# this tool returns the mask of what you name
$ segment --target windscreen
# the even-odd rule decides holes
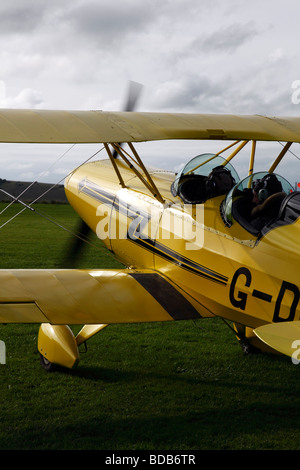
[[[171,189],[173,196],[177,196],[179,192],[179,187],[181,182],[186,176],[191,175],[197,175],[208,176],[214,168],[220,165],[224,165],[225,160],[223,157],[215,155],[216,154],[206,153],[207,154],[202,154],[195,157],[186,164],[176,177],[176,178],[171,187]],[[225,166],[231,173],[236,182],[239,182],[239,177],[233,166],[228,162]]]

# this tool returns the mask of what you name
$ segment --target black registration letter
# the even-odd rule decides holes
[[[297,286],[291,283],[284,281],[283,281],[276,301],[273,320],[275,322],[293,321],[295,317],[296,309],[299,301],[300,295],[299,290]],[[294,298],[290,307],[290,313],[288,318],[284,318],[280,317],[280,310],[282,301],[286,290],[290,291],[294,294]]]
[[[234,306],[241,309],[241,310],[245,310],[246,306],[247,296],[247,294],[240,291],[238,291],[237,295],[237,299],[234,295],[234,291],[237,280],[240,275],[244,275],[246,278],[245,286],[249,287],[251,282],[252,277],[250,271],[246,268],[241,267],[237,270],[234,275],[231,283],[230,290],[230,300],[233,306]]]

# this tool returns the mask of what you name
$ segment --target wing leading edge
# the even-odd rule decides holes
[[[156,113],[128,112],[76,111],[50,110],[29,110],[1,109],[0,114],[0,142],[23,143],[92,143],[135,142],[174,139],[250,140],[300,142],[300,117],[267,117],[256,115],[226,115],[204,114]]]
[[[0,271],[0,323],[49,323],[57,325],[68,324],[103,324],[164,321],[201,318],[196,305],[187,295],[165,278],[153,271],[138,271],[123,269],[125,270],[31,270]]]

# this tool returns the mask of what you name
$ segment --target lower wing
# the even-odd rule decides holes
[[[254,332],[256,336],[266,344],[277,351],[294,359],[299,362],[298,358],[300,350],[300,321],[296,321],[292,322],[286,322],[272,323],[264,325],[255,329]]]
[[[0,270],[0,323],[50,323],[55,325],[98,324],[106,324],[196,319],[201,317],[199,311],[202,307],[166,278],[154,271],[118,270]]]

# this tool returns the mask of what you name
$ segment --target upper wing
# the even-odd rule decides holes
[[[104,324],[138,322],[164,321],[201,318],[196,303],[182,291],[165,278],[153,271],[115,270],[0,270],[0,323],[49,323],[57,325],[64,324]]]
[[[251,116],[200,114],[142,113],[138,112],[67,111],[43,110],[24,110],[2,109],[0,113],[0,142],[45,143],[89,143],[136,142],[156,140],[174,139],[255,140],[271,141],[300,142],[300,118],[272,118],[255,115]]]

